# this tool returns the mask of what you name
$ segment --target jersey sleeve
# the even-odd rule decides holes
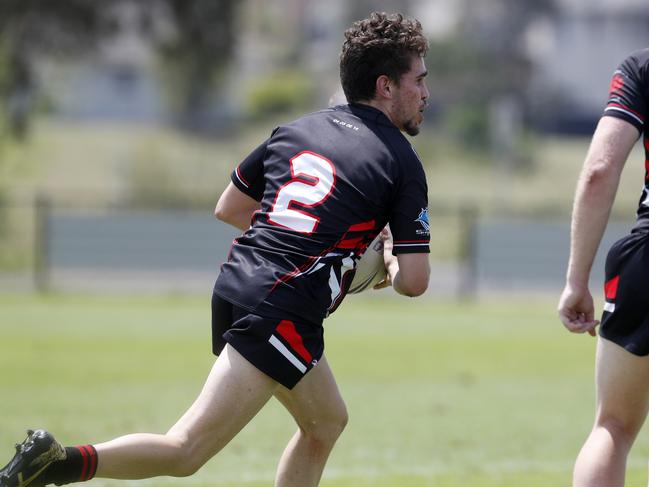
[[[647,92],[648,86],[646,72],[646,66],[649,59],[649,50],[644,50],[632,54],[623,61],[614,72],[610,83],[608,100],[603,115],[622,119],[635,126],[642,133],[647,113]]]
[[[421,163],[413,150],[412,157],[407,157],[402,169],[397,188],[397,193],[393,204],[389,221],[394,243],[393,254],[414,253],[426,253],[430,252],[429,246],[430,238],[428,214],[427,187],[425,174]]]
[[[262,199],[265,185],[263,171],[263,163],[268,141],[267,140],[256,148],[232,171],[231,178],[233,184],[242,192],[258,201]]]

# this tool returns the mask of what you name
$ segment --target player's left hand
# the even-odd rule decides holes
[[[386,277],[375,285],[372,287],[376,290],[381,289],[388,287],[392,285],[391,279],[389,274],[386,274]]]
[[[594,306],[592,296],[587,287],[580,290],[574,288],[567,284],[559,300],[558,313],[561,321],[568,330],[574,333],[588,333],[592,336],[596,335],[595,329],[599,324],[599,320],[594,320]]]
[[[380,232],[379,237],[383,242],[383,250],[384,262],[387,272],[386,277],[374,286],[373,289],[383,289],[392,285],[392,281],[390,273],[390,266],[398,265],[396,256],[392,255],[393,243],[392,236],[388,226],[387,226]]]

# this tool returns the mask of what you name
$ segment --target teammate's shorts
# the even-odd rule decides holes
[[[600,336],[619,345],[634,354],[642,356],[649,355],[649,234],[645,231],[636,231],[617,241],[610,249],[607,256],[605,268],[605,301],[600,330]]]
[[[315,366],[322,356],[324,349],[324,334],[322,325],[317,325],[304,321],[260,316],[229,302],[214,293],[212,299],[212,346],[214,355],[219,355],[227,342],[257,368],[291,390],[305,374]]]

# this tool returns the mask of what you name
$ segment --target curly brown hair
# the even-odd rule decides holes
[[[343,90],[349,103],[374,99],[376,78],[384,74],[398,84],[402,75],[408,71],[413,56],[425,56],[428,49],[428,42],[422,32],[422,26],[418,20],[405,18],[401,13],[389,14],[382,12],[372,12],[368,18],[354,23],[351,28],[346,30],[340,58],[340,78]]]

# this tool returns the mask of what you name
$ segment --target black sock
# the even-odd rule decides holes
[[[94,477],[97,467],[97,453],[95,449],[92,445],[82,445],[84,446],[66,447],[66,459],[54,462],[50,465],[44,474],[43,479],[46,485],[53,483],[57,485],[62,485],[77,482],[81,482],[89,480]]]

